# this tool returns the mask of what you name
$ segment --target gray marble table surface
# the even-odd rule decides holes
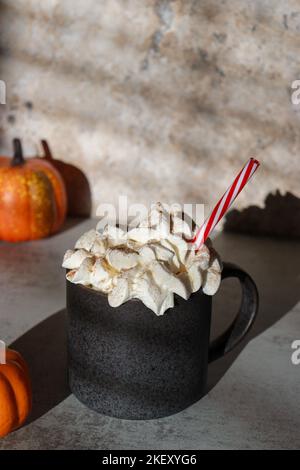
[[[295,449],[300,447],[300,365],[293,365],[291,360],[293,340],[300,339],[300,242],[220,233],[215,240],[215,245],[224,260],[234,262],[248,271],[256,281],[260,294],[260,308],[257,320],[248,338],[234,351],[209,366],[208,393],[198,403],[171,417],[149,421],[125,421],[99,415],[83,405],[69,392],[66,375],[66,324],[64,271],[60,268],[63,252],[72,246],[82,232],[94,226],[94,220],[69,220],[63,232],[49,239],[16,245],[0,242],[0,338],[23,353],[30,365],[34,396],[33,411],[27,424],[0,441],[0,449],[176,449]],[[214,300],[212,337],[224,329],[238,308],[241,293],[236,280],[226,280]]]

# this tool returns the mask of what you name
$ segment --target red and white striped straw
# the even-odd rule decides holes
[[[189,240],[194,244],[195,249],[198,250],[205,242],[218,223],[228,210],[232,204],[243,188],[247,183],[260,165],[259,161],[251,157],[250,159],[237,176],[231,185],[217,204],[208,218],[200,228],[196,234],[193,239]]]

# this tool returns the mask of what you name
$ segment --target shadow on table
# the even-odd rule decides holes
[[[70,391],[68,386],[67,373],[67,354],[66,350],[67,334],[67,319],[65,310],[61,310],[40,323],[16,340],[10,347],[17,350],[24,355],[24,357],[28,363],[30,370],[33,392],[33,405],[32,412],[29,418],[28,423],[32,422],[50,410],[70,395]]]
[[[224,226],[224,231],[240,233],[251,235],[265,235],[275,237],[288,237],[300,239],[300,199],[288,191],[283,196],[278,190],[274,193],[269,193],[266,198],[264,207],[250,206],[241,211],[234,209],[227,214]]]
[[[54,234],[54,236],[60,234],[69,230],[77,226],[78,225],[83,223],[87,221],[88,217],[67,217],[63,225],[57,234]]]
[[[226,219],[224,232],[216,238],[215,245],[222,258],[237,264],[247,271],[256,282],[260,298],[260,305],[258,315],[252,329],[247,337],[237,348],[222,358],[209,365],[208,391],[212,389],[223,376],[249,341],[269,328],[287,314],[300,300],[300,278],[299,273],[300,251],[300,199],[288,192],[283,197],[278,191],[274,194],[269,194],[266,199],[265,208],[251,207],[241,211],[234,210],[229,213]],[[231,321],[238,309],[240,298],[237,294],[239,288],[236,281],[227,280],[222,283],[220,291],[214,299],[214,325],[215,335],[225,330],[228,325],[228,313]],[[273,230],[275,235],[271,238],[267,236]],[[239,235],[245,232],[249,235]]]

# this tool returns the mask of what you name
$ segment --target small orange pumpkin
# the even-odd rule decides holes
[[[28,168],[32,168],[34,170],[38,170],[42,172],[47,176],[51,183],[54,190],[56,205],[57,213],[57,217],[53,229],[54,234],[61,226],[65,220],[66,216],[68,203],[67,202],[67,196],[66,187],[64,183],[63,179],[59,172],[51,163],[45,160],[38,158],[31,158],[27,160],[27,164]]]
[[[29,373],[27,365],[21,354],[11,349],[6,349],[6,364],[0,364],[0,437],[3,437],[12,431],[23,425],[27,418],[30,412],[32,404],[32,394]]]
[[[9,159],[9,158],[4,156],[0,156],[0,168],[7,165],[7,163]]]
[[[66,194],[64,184],[62,179],[58,172],[49,163],[40,161],[24,160],[21,143],[19,139],[14,139],[14,156],[10,163],[0,167],[0,239],[8,241],[15,242],[38,239],[45,237],[57,231],[64,221],[66,213]]]
[[[41,143],[44,151],[44,155],[40,160],[48,162],[55,167],[60,174],[65,184],[67,195],[68,210],[67,212],[69,216],[78,217],[89,217],[91,213],[91,208],[92,204],[91,199],[91,192],[88,180],[84,173],[77,167],[73,165],[54,158],[46,140],[42,140]]]

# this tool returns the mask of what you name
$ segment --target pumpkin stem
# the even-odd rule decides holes
[[[15,138],[14,140],[13,138],[13,143],[14,155],[11,162],[11,166],[19,166],[24,164],[25,162],[24,156],[23,155],[23,151],[22,147],[21,140],[17,138]]]
[[[47,160],[52,160],[53,158],[53,156],[47,141],[45,140],[41,140],[41,142],[44,152],[44,158],[49,159]]]

